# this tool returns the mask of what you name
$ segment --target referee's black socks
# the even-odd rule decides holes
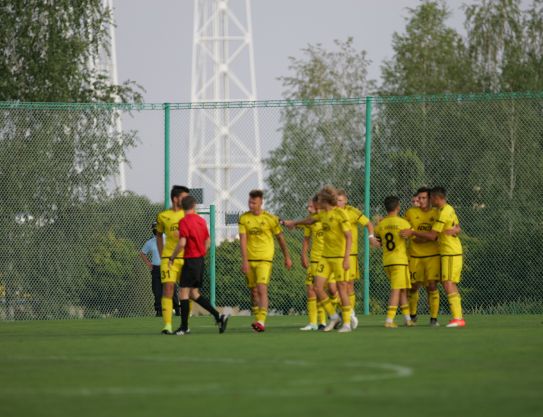
[[[188,322],[190,307],[190,303],[188,299],[184,299],[180,300],[181,323],[181,330],[186,331],[188,330]]]
[[[220,314],[219,313],[211,304],[209,300],[205,297],[201,295],[198,299],[194,300],[197,303],[206,310],[213,315],[216,321],[218,322],[220,318]]]

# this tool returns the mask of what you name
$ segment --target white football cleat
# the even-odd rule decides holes
[[[350,328],[353,330],[354,330],[358,327],[359,321],[355,314],[351,316],[350,324]]]
[[[325,332],[329,332],[333,330],[337,323],[338,324],[340,322],[340,318],[338,315],[338,317],[334,319],[330,319],[330,321],[323,330]]]
[[[338,333],[352,332],[350,331],[352,331],[351,326],[352,325],[348,325],[344,324],[338,331]]]
[[[310,323],[305,326],[299,329],[302,331],[315,331],[319,328],[318,327],[316,324],[312,324]]]

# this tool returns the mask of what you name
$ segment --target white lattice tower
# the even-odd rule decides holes
[[[228,103],[232,104],[207,105],[191,112],[189,148],[188,179],[189,188],[204,188],[205,204],[215,204],[217,209],[216,238],[220,241],[236,236],[237,225],[227,225],[225,219],[225,213],[234,213],[247,210],[247,194],[250,189],[262,188],[262,176],[259,127],[257,108],[250,106],[237,106],[232,102],[256,100],[256,88],[250,0],[194,0],[194,22],[191,102],[196,103]]]
[[[115,25],[111,23],[108,27],[108,44],[109,50],[101,50],[99,54],[98,61],[96,65],[99,70],[106,73],[109,77],[109,81],[111,84],[118,85],[117,59],[116,50]],[[125,165],[124,161],[119,161],[119,173],[114,179],[114,186],[123,192],[126,191]],[[122,132],[122,124],[120,114],[114,114],[114,121],[112,129],[112,133],[119,134]],[[111,12],[112,21],[114,21],[114,17],[113,0],[102,0],[103,9],[109,9]]]

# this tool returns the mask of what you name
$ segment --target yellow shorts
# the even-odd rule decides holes
[[[356,255],[351,255],[350,258],[350,268],[348,272],[348,276],[347,280],[349,281],[353,281],[361,279],[360,278],[360,272],[359,267],[358,256]]]
[[[440,269],[441,271],[440,255],[424,257],[419,258],[415,257],[410,257],[409,262],[409,267],[411,278],[411,283],[416,283],[427,284],[428,281],[439,281],[441,277]]]
[[[347,281],[348,275],[348,271],[343,270],[343,258],[321,258],[317,267],[316,276],[323,277],[327,279],[329,283],[340,282]]]
[[[272,261],[249,261],[249,270],[246,276],[247,284],[248,288],[255,288],[257,284],[263,284],[268,285],[270,280],[272,268]]]
[[[317,261],[312,261],[311,260],[310,265],[307,269],[307,272],[305,281],[305,285],[313,285],[315,276],[319,262]]]
[[[463,263],[463,255],[441,255],[441,281],[451,281],[457,283],[459,283],[461,279],[461,274]]]
[[[176,258],[170,269],[169,264],[169,258],[162,258],[160,267],[161,273],[161,283],[165,283],[169,282],[180,283],[181,273],[182,267],[184,263],[184,258]]]
[[[411,288],[411,282],[408,265],[393,265],[391,266],[386,266],[384,267],[386,275],[389,278],[391,289],[406,289]]]

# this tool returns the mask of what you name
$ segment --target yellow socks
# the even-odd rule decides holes
[[[350,325],[351,319],[351,307],[349,306],[342,306],[342,315],[343,325],[346,326]]]
[[[337,293],[331,297],[330,296],[330,300],[335,311],[336,310],[340,307],[340,300],[338,295]]]
[[[406,305],[401,305],[400,308],[401,312],[404,317],[404,319],[407,323],[407,321],[411,321],[410,311],[410,307],[409,304],[404,304]]]
[[[331,302],[330,298],[326,298],[319,303],[322,307],[328,316],[333,316],[336,314],[336,310],[335,309],[332,305],[332,300]]]
[[[439,313],[439,307],[440,299],[439,290],[435,290],[433,291],[429,291],[429,297],[430,317],[433,318],[437,318]]]
[[[165,328],[169,327],[171,330],[172,318],[173,300],[170,298],[162,297],[161,299],[162,311],[162,316]]]
[[[356,294],[354,293],[350,294],[349,293],[349,297],[350,305],[352,310],[355,311],[356,303]]]
[[[259,307],[257,306],[253,306],[251,307],[251,311],[252,315],[256,318],[254,319],[258,319],[257,316],[259,312]]]
[[[319,304],[317,304],[317,312],[318,324],[326,325],[326,313],[323,307]]]
[[[317,302],[316,298],[308,298],[307,301],[307,307],[308,319],[310,324],[317,324]]]
[[[386,318],[387,322],[393,322],[393,321],[395,317],[398,306],[388,306],[387,311]]]
[[[419,299],[419,293],[418,289],[415,291],[409,291],[408,293],[409,313],[413,316],[417,314],[418,305]]]
[[[267,309],[263,308],[259,308],[256,316],[256,320],[262,324],[265,324],[267,316]]]
[[[450,305],[450,309],[453,317],[455,319],[462,319],[463,315],[462,316],[461,299],[459,293],[455,292],[455,293],[448,294],[448,300]]]

